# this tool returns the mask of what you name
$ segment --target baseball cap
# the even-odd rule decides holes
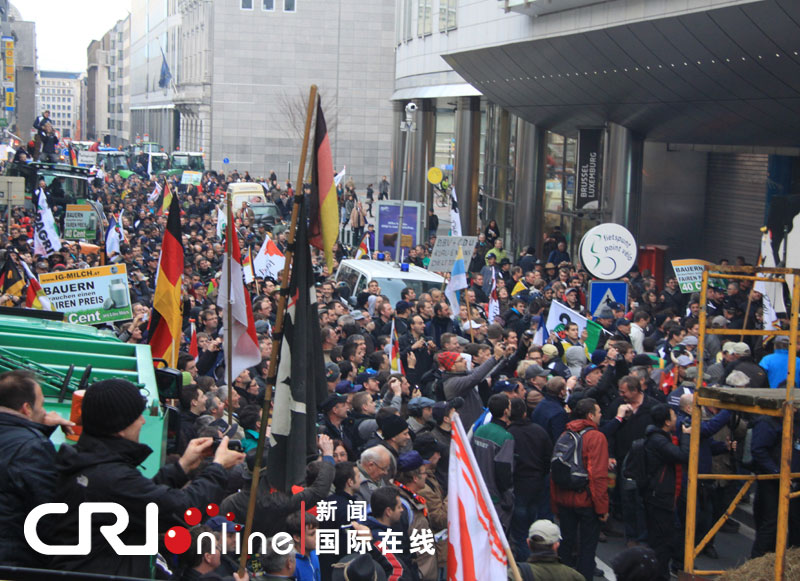
[[[413,448],[426,460],[431,458],[436,452],[442,454],[448,449],[443,443],[439,442],[433,434],[429,432],[421,432],[416,435],[413,444]]]
[[[624,318],[618,318],[615,323],[617,327],[624,326],[630,326],[631,322],[628,320]]]
[[[610,309],[613,310],[624,310],[625,308],[623,304],[618,302],[613,302],[609,304]]]
[[[422,397],[416,397],[409,400],[407,407],[409,411],[416,410],[414,411],[421,410],[427,407],[433,407],[436,402],[428,397],[420,396]]]
[[[456,397],[448,401],[438,401],[434,404],[432,414],[434,419],[437,423],[441,423],[446,415],[448,414],[451,409],[459,409],[463,406],[464,402],[463,398],[459,397]]]
[[[550,372],[537,364],[532,364],[527,367],[525,371],[525,379],[531,379],[535,377],[546,377],[550,375]]]
[[[357,310],[351,313],[350,313],[354,320],[356,321],[363,320],[364,318],[363,312],[359,310]]]
[[[613,313],[610,308],[604,306],[598,309],[594,317],[596,319],[613,319]]]
[[[423,465],[431,463],[427,460],[422,458],[421,454],[415,450],[414,450],[400,454],[397,460],[397,468],[398,472],[405,472],[415,470]]]
[[[592,363],[589,364],[585,366],[584,366],[581,372],[581,379],[585,379],[590,373],[596,370],[600,370],[601,368],[596,365]]]
[[[494,383],[492,387],[493,393],[512,392],[517,388],[518,384],[514,382],[506,380],[501,380]]]
[[[740,356],[750,355],[751,351],[749,346],[743,342],[736,342],[733,346],[733,353]]]
[[[562,540],[560,529],[556,524],[549,520],[541,519],[536,521],[529,527],[528,538],[542,544],[551,545]]]
[[[376,376],[377,372],[371,369],[368,369],[358,374],[356,378],[355,383],[359,384],[363,384],[371,378]]]
[[[226,526],[226,533],[232,533],[236,532],[236,526],[240,527],[239,531],[244,528],[244,525],[227,520],[225,516],[218,515],[210,518],[205,522],[205,526],[207,526],[214,531],[221,532],[224,523]]]
[[[341,374],[339,366],[335,363],[330,362],[325,365],[326,373],[326,381],[331,382],[337,381]]]
[[[736,343],[731,341],[729,341],[724,343],[722,347],[722,351],[725,353],[734,353],[734,348]]]
[[[689,355],[681,355],[677,357],[677,365],[682,367],[686,367],[690,366],[694,362],[694,358]]]
[[[680,344],[688,346],[697,346],[698,344],[698,338],[692,335],[686,335]]]
[[[345,394],[354,393],[360,391],[364,389],[362,384],[354,384],[348,380],[342,380],[337,383],[335,387],[336,394]]]
[[[327,413],[332,409],[338,404],[347,402],[346,398],[338,393],[335,393],[328,396],[323,402],[320,406],[320,409],[323,414]]]
[[[542,347],[542,353],[552,358],[558,356],[558,351],[557,347],[551,344],[547,344]]]

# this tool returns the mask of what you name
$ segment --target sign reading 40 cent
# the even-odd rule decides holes
[[[623,226],[613,223],[605,223],[594,227],[585,234],[580,243],[579,253],[583,266],[593,275],[604,280],[614,280],[626,275],[635,263],[637,255],[637,244],[632,234]]]

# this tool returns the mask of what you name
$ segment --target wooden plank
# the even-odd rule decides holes
[[[774,410],[781,409],[786,399],[786,393],[782,390],[766,388],[759,388],[701,387],[698,393],[700,397],[719,400],[720,402],[729,403],[745,406],[759,407],[770,410]],[[800,389],[795,389],[793,392],[795,400],[795,407],[800,403]]]

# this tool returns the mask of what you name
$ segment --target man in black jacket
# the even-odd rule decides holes
[[[54,501],[67,503],[67,514],[45,517],[39,523],[40,536],[45,532],[50,544],[77,545],[79,530],[79,506],[86,501],[118,503],[126,509],[130,520],[123,536],[126,545],[144,545],[154,524],[148,523],[145,506],[154,502],[159,508],[158,532],[162,532],[174,523],[171,515],[182,514],[189,508],[221,501],[228,475],[227,470],[244,460],[244,454],[227,449],[227,437],[222,439],[209,465],[187,485],[189,473],[198,468],[211,450],[212,438],[199,438],[190,442],[184,455],[175,463],[164,465],[152,480],[145,477],[137,468],[153,451],[138,440],[145,419],[143,415],[146,404],[137,387],[126,380],[110,379],[94,383],[87,390],[82,403],[83,431],[76,446],[61,446],[56,458],[58,477]],[[88,555],[68,555],[55,557],[50,565],[55,569],[147,578],[151,577],[151,556],[123,556],[116,553],[99,529],[115,524],[117,517],[111,514],[100,514],[92,518],[90,551]]]
[[[549,471],[553,445],[551,440],[544,428],[531,422],[526,413],[527,409],[524,399],[513,398],[511,402],[510,423],[508,430],[514,438],[514,459],[513,488],[515,492],[514,505],[511,523],[511,532],[515,545],[517,560],[526,560],[530,552],[527,541],[529,525],[540,518],[553,518],[549,505],[549,493],[547,478]]]
[[[683,426],[679,447],[673,444],[671,434],[675,431],[676,413],[665,404],[657,404],[649,411],[653,424],[647,427],[645,446],[645,455],[648,478],[647,486],[643,491],[649,545],[655,550],[658,561],[660,574],[659,580],[670,580],[669,562],[671,557],[681,554],[677,544],[678,534],[675,524],[676,476],[676,464],[687,464],[689,456],[689,436],[692,427]]]
[[[11,371],[0,374],[0,464],[2,471],[0,482],[0,561],[4,565],[39,567],[42,557],[32,550],[24,540],[23,524],[28,513],[38,505],[52,501],[55,493],[55,449],[49,438],[57,425],[67,427],[73,424],[54,412],[46,413],[43,407],[44,397],[40,386],[32,374],[22,371]]]

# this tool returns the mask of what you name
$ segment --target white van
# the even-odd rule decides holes
[[[337,283],[343,283],[348,287],[351,297],[356,298],[360,292],[364,291],[371,280],[376,280],[381,288],[381,294],[387,296],[393,305],[401,299],[401,291],[407,287],[413,288],[418,296],[433,289],[444,289],[445,280],[442,276],[414,265],[408,265],[408,272],[402,271],[400,266],[394,263],[367,259],[346,259],[341,262],[335,278]]]
[[[232,196],[232,207],[234,213],[241,209],[244,205],[261,204],[266,204],[268,201],[265,194],[264,189],[260,184],[252,182],[237,182],[229,184],[227,189],[226,194]]]

